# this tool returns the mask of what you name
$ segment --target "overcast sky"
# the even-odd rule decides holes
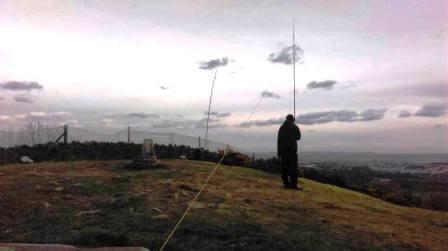
[[[297,121],[304,136],[298,147],[304,151],[443,152],[448,152],[448,3],[444,1],[233,1],[96,1],[92,0],[74,1],[43,0],[39,1],[1,0],[0,5],[0,129],[19,128],[29,119],[51,124],[64,124],[99,131],[117,131],[129,125],[135,128],[160,132],[176,132],[193,136],[205,136],[204,119],[214,73],[218,70],[212,107],[210,138],[250,151],[275,151],[277,131],[285,116],[293,111],[292,60],[292,19],[295,18],[296,48]],[[246,119],[258,104],[251,120]]]

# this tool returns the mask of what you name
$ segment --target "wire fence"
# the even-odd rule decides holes
[[[205,147],[211,151],[215,151],[231,147],[227,144],[210,140],[206,142],[203,138],[184,135],[176,133],[164,133],[141,131],[133,130],[130,128],[112,133],[102,133],[89,130],[72,127],[67,127],[67,142],[109,142],[114,143],[118,142],[137,143],[142,143],[144,139],[152,139],[155,144],[171,145],[183,145],[196,148]],[[0,148],[12,147],[22,145],[31,145],[44,144],[50,142],[55,142],[64,132],[64,126],[45,126],[38,123],[28,125],[20,130],[16,131],[12,130],[0,131]]]
[[[0,147],[6,148],[7,147],[12,147],[22,145],[33,145],[42,144],[50,142],[54,142],[64,131],[64,126],[56,127],[58,126],[45,126],[39,123],[34,124],[30,124],[23,128],[19,130],[15,131],[11,129],[4,131],[0,131]]]

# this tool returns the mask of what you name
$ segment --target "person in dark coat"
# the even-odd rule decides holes
[[[299,189],[298,188],[297,184],[298,182],[297,165],[298,161],[297,150],[297,141],[301,139],[301,133],[299,128],[294,122],[295,120],[293,115],[289,114],[284,122],[281,126],[278,133],[277,152],[278,157],[281,159],[281,175],[285,188]]]

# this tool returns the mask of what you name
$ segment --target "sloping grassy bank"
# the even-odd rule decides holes
[[[303,179],[300,181],[304,191],[285,190],[281,187],[279,177],[259,171],[238,167],[222,166],[181,226],[168,246],[168,250],[331,250],[423,249],[442,250],[448,245],[448,213],[398,206],[352,191]],[[179,160],[163,160],[164,168],[140,171],[123,170],[124,161],[99,161],[49,162],[30,165],[9,165],[0,167],[0,242],[60,243],[81,246],[119,246],[123,245],[144,246],[156,251],[162,243],[215,164],[206,162]]]

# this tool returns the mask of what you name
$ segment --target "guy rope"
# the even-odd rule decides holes
[[[205,189],[209,182],[216,172],[224,159],[227,155],[230,149],[228,148],[224,150],[223,155],[218,162],[206,179],[199,190],[189,204],[189,205],[168,236],[161,247],[159,251],[163,251],[187,215],[191,210],[194,204],[198,199],[201,194]],[[209,103],[207,115],[206,136],[206,140],[205,145],[207,150],[208,144],[208,127],[210,115],[211,106],[212,102],[213,91],[216,79],[217,70],[216,68],[215,72],[211,90]],[[295,111],[295,93],[296,95],[295,80],[295,44],[294,19],[293,21],[293,43],[292,47],[293,53],[293,73],[294,95],[294,118],[296,114]],[[261,94],[258,101],[249,115],[245,123],[249,122],[261,103],[261,102],[265,96]],[[237,140],[240,136],[242,132],[246,127],[242,126],[237,134],[236,134],[232,143]],[[264,90],[267,91],[268,87]]]

